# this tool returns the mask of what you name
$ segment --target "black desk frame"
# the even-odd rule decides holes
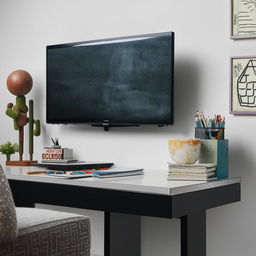
[[[8,179],[10,184],[16,206],[23,207],[33,207],[35,203],[63,206],[104,211],[105,213],[105,233],[104,256],[140,256],[140,216],[148,216],[166,218],[180,218],[181,228],[181,256],[206,256],[206,210],[215,207],[235,202],[240,201],[240,183],[233,184],[207,189],[170,196],[157,194],[139,193],[117,190],[48,183],[40,182]]]

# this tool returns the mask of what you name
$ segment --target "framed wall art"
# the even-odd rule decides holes
[[[231,0],[231,38],[234,39],[256,38],[256,0]]]
[[[240,115],[256,115],[256,56],[249,56],[245,57],[231,57],[231,74],[230,105],[230,113]]]

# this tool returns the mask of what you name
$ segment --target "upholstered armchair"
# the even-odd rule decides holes
[[[31,208],[15,208],[10,188],[2,167],[0,165],[0,255],[3,256],[90,256],[90,222],[88,217],[79,215],[54,211]]]

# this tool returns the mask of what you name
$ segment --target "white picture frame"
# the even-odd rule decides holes
[[[230,34],[231,39],[249,39],[256,38],[256,0],[231,0],[231,36]]]
[[[256,115],[256,56],[238,56],[234,57],[231,57],[230,68],[230,98],[230,113],[236,115]]]

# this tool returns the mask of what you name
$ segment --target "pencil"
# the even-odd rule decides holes
[[[46,174],[47,172],[48,171],[39,170],[37,171],[29,171],[25,173],[29,175],[36,174]]]

